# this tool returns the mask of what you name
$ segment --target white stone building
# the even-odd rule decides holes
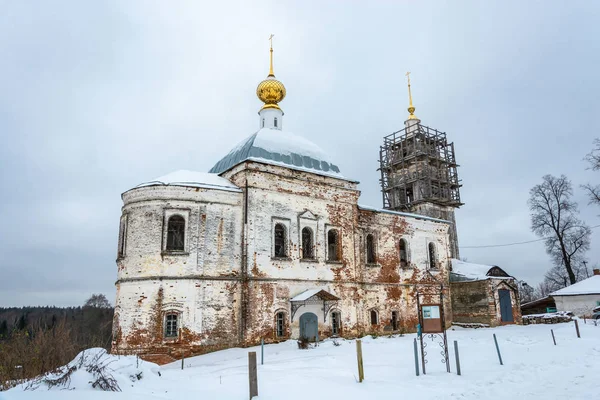
[[[439,303],[440,289],[445,292],[446,323],[452,320],[449,298],[449,222],[425,216],[385,210],[359,205],[359,183],[345,176],[334,162],[334,157],[307,140],[283,130],[283,113],[278,104],[285,96],[285,87],[273,75],[271,50],[271,70],[268,78],[259,84],[256,95],[265,103],[259,113],[259,130],[234,148],[207,173],[179,171],[140,185],[124,193],[117,260],[118,272],[113,352],[137,352],[160,363],[182,355],[198,354],[222,348],[297,338],[315,339],[332,336],[354,336],[375,332],[414,331],[417,321],[417,292],[421,301],[430,304]]]
[[[590,316],[594,308],[600,306],[600,269],[594,269],[591,277],[549,294],[555,300],[557,311],[569,311],[578,316]]]

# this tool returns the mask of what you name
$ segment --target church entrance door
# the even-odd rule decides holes
[[[309,341],[313,341],[313,342],[317,340],[318,332],[318,321],[317,317],[314,313],[308,312],[301,315],[299,322],[300,328],[300,335],[301,339],[305,339]]]

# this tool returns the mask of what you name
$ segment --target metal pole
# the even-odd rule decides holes
[[[459,356],[458,344],[456,340],[454,342],[454,348],[456,361],[457,375],[461,375],[460,363]]]
[[[497,339],[495,334],[494,332],[493,336],[499,359],[500,364],[503,365],[503,363],[501,355],[498,344]]]
[[[578,322],[575,318],[574,323],[575,321],[575,325],[577,336],[579,339],[580,337],[580,333],[578,325]]]
[[[552,337],[555,347],[556,345],[556,343],[555,336],[552,329],[551,330]]]
[[[265,364],[264,363],[264,339],[261,339],[261,365]]]
[[[184,368],[184,358],[185,360],[184,354],[182,354],[181,367],[182,371]]]
[[[416,376],[419,376],[419,368],[418,353],[417,344],[417,340],[415,337],[414,342],[414,352],[415,364],[415,368]]]

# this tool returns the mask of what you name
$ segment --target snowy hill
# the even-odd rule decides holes
[[[577,339],[573,322],[551,325],[507,326],[491,329],[469,329],[457,328],[448,331],[450,350],[451,373],[447,373],[441,358],[437,342],[428,341],[427,375],[414,376],[413,334],[397,337],[363,338],[365,382],[357,383],[355,341],[339,340],[339,347],[329,339],[315,348],[300,350],[294,341],[265,346],[265,364],[260,366],[260,348],[225,350],[185,360],[183,371],[179,362],[159,367],[132,357],[106,355],[103,363],[108,364],[122,392],[103,392],[90,386],[96,377],[84,368],[77,369],[71,377],[71,390],[49,389],[42,384],[36,391],[23,391],[25,385],[0,393],[1,400],[40,399],[180,399],[248,399],[248,351],[256,351],[258,356],[259,400],[292,399],[341,399],[348,400],[391,398],[448,399],[504,399],[517,398],[572,399],[599,399],[598,374],[600,370],[600,326],[586,325],[580,320],[581,339]],[[453,347],[454,339],[459,343],[462,376],[456,375]],[[499,364],[493,340],[493,332],[498,338],[504,365]],[[554,329],[557,345],[553,346],[550,329]],[[80,356],[68,365],[81,363]],[[86,351],[92,356],[97,350]]]

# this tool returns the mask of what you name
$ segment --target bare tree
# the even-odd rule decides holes
[[[578,211],[577,205],[571,198],[573,194],[571,182],[563,175],[556,177],[549,175],[544,175],[542,183],[535,186],[530,190],[530,197],[528,202],[531,213],[531,227],[533,232],[539,236],[546,238],[545,243],[547,253],[551,256],[555,266],[563,267],[567,275],[569,284],[576,283],[578,277],[576,273],[577,267],[582,260],[585,252],[589,249],[591,229],[577,218]]]
[[[535,289],[524,281],[520,280],[519,282],[518,280],[519,290],[519,295],[521,304],[527,303],[532,301],[536,299],[535,294]]]
[[[110,303],[104,294],[92,294],[92,296],[86,300],[85,304],[84,302],[84,307],[103,308],[110,308],[112,307]]]
[[[600,170],[600,139],[594,139],[594,148],[590,153],[586,155],[585,160],[589,162],[590,167],[589,168],[595,171]],[[588,193],[590,199],[590,203],[600,205],[600,185],[587,184],[582,186]]]

